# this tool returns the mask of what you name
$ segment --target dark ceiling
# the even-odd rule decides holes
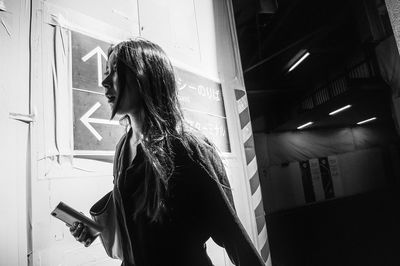
[[[388,88],[379,78],[373,52],[375,45],[392,33],[387,27],[388,19],[382,10],[383,0],[305,0],[233,0],[237,32],[246,87],[252,119],[262,118],[266,125],[264,131],[294,130],[303,121],[318,121],[312,127],[332,127],[352,125],[370,114],[379,114],[381,120],[390,119],[390,110],[387,110]],[[354,108],[341,118],[327,120],[321,113],[340,107],[344,104],[352,104]],[[297,68],[290,72],[287,71],[297,54],[307,51],[311,54]],[[338,81],[343,80],[343,93],[336,94],[333,87]],[[311,100],[313,107],[302,108],[307,99]],[[319,93],[325,100],[318,100]],[[374,104],[370,103],[375,98]]]

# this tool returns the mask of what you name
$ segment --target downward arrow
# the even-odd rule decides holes
[[[82,57],[82,61],[86,62],[86,61],[92,57],[92,56],[97,55],[97,59],[98,75],[98,86],[102,86],[101,81],[102,83],[102,57],[104,57],[107,61],[107,57],[103,50],[98,46],[97,47],[90,51],[89,53]]]
[[[80,119],[81,121],[97,139],[100,141],[102,140],[102,136],[94,129],[90,123],[104,124],[113,125],[120,125],[119,121],[103,119],[95,118],[91,118],[90,116],[102,105],[98,102],[95,103]]]

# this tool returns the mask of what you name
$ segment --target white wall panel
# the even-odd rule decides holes
[[[136,1],[124,0],[67,0],[69,1],[61,0],[49,0],[45,2],[49,5],[53,5],[57,6],[65,12],[71,11],[80,13],[90,18],[103,22],[105,24],[112,25],[123,31],[130,32],[138,32],[138,19],[137,15],[138,13]],[[96,25],[99,27],[102,25]]]
[[[7,0],[1,2],[0,21],[0,137],[0,211],[1,215],[0,224],[0,265],[26,265],[28,252],[27,213],[27,180],[29,176],[29,162],[30,158],[29,141],[29,123],[15,120],[11,117],[29,115],[29,74],[28,37],[29,21],[25,18],[29,18],[29,1],[21,0]]]
[[[217,46],[215,35],[216,31],[213,5],[213,1],[209,0],[205,1],[193,0],[169,0],[165,1],[149,0],[139,0],[140,32],[141,36],[160,44],[170,57],[175,65],[179,66],[188,70],[202,75],[215,80],[219,80],[217,61]]]

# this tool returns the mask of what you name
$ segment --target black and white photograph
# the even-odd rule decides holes
[[[0,0],[0,266],[367,266],[399,266],[400,208],[400,2],[396,0],[15,0]]]

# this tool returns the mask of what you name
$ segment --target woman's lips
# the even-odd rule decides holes
[[[116,97],[112,96],[108,96],[107,99],[108,97],[108,102],[111,103],[113,103],[114,102]]]

